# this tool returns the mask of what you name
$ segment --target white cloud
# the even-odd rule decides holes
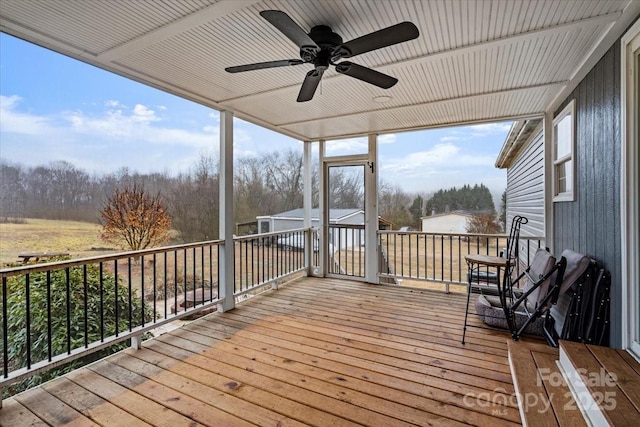
[[[218,126],[206,126],[203,132],[155,125],[160,119],[153,110],[139,103],[131,111],[114,99],[105,102],[110,108],[100,114],[88,114],[82,111],[67,111],[47,116],[41,116],[18,110],[22,99],[18,96],[0,96],[0,132],[5,133],[22,134],[50,138],[55,137],[76,140],[78,144],[85,144],[89,135],[93,144],[98,143],[125,141],[153,144],[166,144],[188,146],[203,148],[218,145]],[[249,136],[241,132],[237,139],[246,140]]]
[[[501,123],[488,123],[468,126],[467,128],[472,132],[472,136],[485,136],[508,132],[511,126],[511,122],[505,122]]]
[[[381,144],[385,144],[394,143],[396,140],[396,134],[385,134],[383,135],[379,135],[378,138],[378,143]]]
[[[46,117],[18,111],[17,107],[23,99],[17,95],[7,96],[0,95],[0,116],[2,120],[0,120],[0,131],[4,133],[12,133],[28,135],[35,135],[52,136],[55,132],[51,119]]]
[[[132,118],[134,121],[146,123],[154,121],[159,121],[160,119],[155,115],[155,111],[150,109],[142,104],[136,104],[133,110]]]
[[[414,152],[402,157],[384,159],[382,166],[382,170],[392,171],[396,175],[402,175],[409,177],[425,176],[434,173],[439,173],[444,169],[464,170],[470,167],[488,166],[492,167],[495,160],[491,155],[470,155],[460,151],[459,147],[451,143],[439,143],[429,150]]]
[[[366,137],[361,137],[357,138],[353,138],[337,140],[333,140],[327,141],[326,146],[326,152],[332,155],[345,154],[366,153],[368,149],[368,143]]]
[[[440,138],[440,141],[443,142],[457,141],[461,139],[459,136],[445,136]]]

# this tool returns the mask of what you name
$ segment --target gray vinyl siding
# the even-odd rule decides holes
[[[303,219],[289,219],[273,218],[273,232],[284,231],[303,228],[304,223]]]
[[[544,141],[542,129],[540,130],[522,152],[507,172],[507,226],[509,227],[515,214],[528,218],[528,223],[523,225],[521,231],[521,236],[540,237],[545,236],[544,181]],[[538,240],[533,241],[521,240],[520,245],[520,251],[521,257],[525,263],[532,257],[538,247]],[[544,240],[540,244],[541,248],[546,246]]]
[[[576,150],[573,157],[576,164],[575,201],[553,203],[554,246],[557,252],[569,248],[597,259],[611,272],[612,279],[611,296],[611,345],[619,347],[621,343],[622,286],[621,277],[620,181],[621,151],[620,40],[614,44],[555,113],[559,112],[574,98],[576,102]]]

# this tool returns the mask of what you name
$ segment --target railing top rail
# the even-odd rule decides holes
[[[173,251],[203,247],[225,243],[221,240],[212,240],[210,241],[200,242],[176,245],[166,246],[157,248],[122,252],[106,255],[80,258],[66,261],[57,261],[45,263],[0,269],[0,278],[42,272],[50,270],[76,267],[87,264],[112,261],[162,253]]]
[[[329,228],[337,228],[356,229],[364,229],[364,224],[329,224]]]
[[[405,234],[418,235],[451,236],[478,237],[501,238],[506,238],[510,237],[506,234],[493,234],[471,233],[462,233],[440,232],[407,231],[391,230],[378,230],[378,234],[391,234],[393,235],[398,234],[400,235]],[[519,239],[530,240],[545,240],[545,237],[541,236],[525,236],[521,234]]]
[[[304,232],[314,228],[299,228],[297,229],[285,230],[266,233],[259,233],[250,235],[242,236],[238,236],[234,237],[234,241],[238,241],[251,240],[258,238],[271,237],[289,233]]]

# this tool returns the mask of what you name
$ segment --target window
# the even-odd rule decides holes
[[[574,201],[575,176],[574,171],[575,124],[575,101],[571,101],[553,121],[553,154],[554,166],[553,170],[554,182],[554,202],[569,201]]]

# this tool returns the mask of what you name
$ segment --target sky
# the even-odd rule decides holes
[[[0,34],[0,160],[30,167],[62,159],[90,173],[108,173],[123,167],[142,173],[165,172],[172,175],[188,171],[202,154],[215,153],[219,142],[219,115],[217,111],[127,79],[4,34]],[[506,171],[493,167],[510,127],[509,122],[379,135],[380,178],[409,192],[429,194],[438,190],[483,183],[498,197],[506,186]],[[235,118],[234,123],[234,154],[236,158],[292,149],[302,151],[302,142]],[[366,153],[367,138],[327,142],[327,155]]]

